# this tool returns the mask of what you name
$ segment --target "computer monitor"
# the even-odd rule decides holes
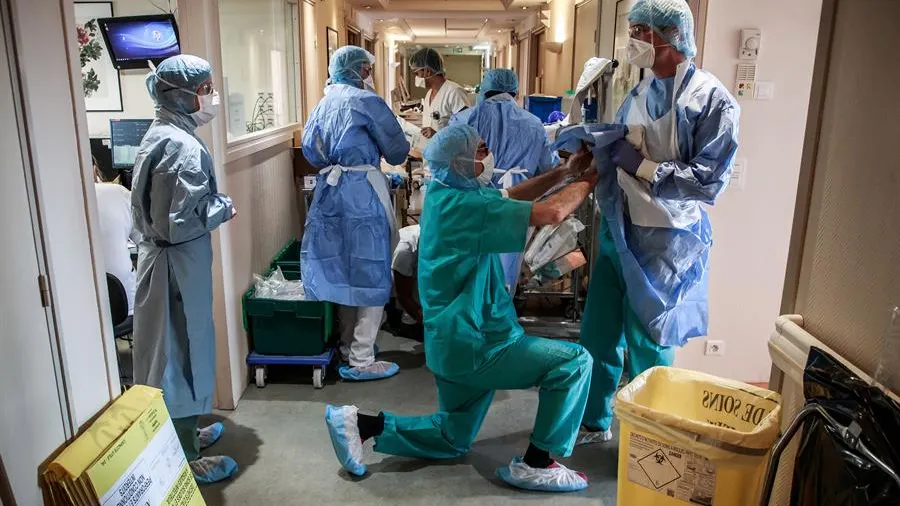
[[[142,140],[151,125],[153,120],[147,119],[114,119],[110,121],[110,140],[112,155],[112,166],[116,169],[124,169],[128,170],[132,169]]]
[[[103,36],[113,64],[118,69],[132,69],[149,68],[148,60],[157,65],[166,58],[181,54],[178,28],[174,16],[170,14],[155,15],[120,17],[98,19],[98,25]]]

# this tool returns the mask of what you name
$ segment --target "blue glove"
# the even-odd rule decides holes
[[[402,174],[395,172],[389,172],[388,176],[390,180],[390,184],[392,189],[397,189],[405,183],[405,178]]]
[[[619,139],[612,144],[610,152],[611,159],[613,163],[635,177],[639,167],[644,160],[643,156],[625,139]]]

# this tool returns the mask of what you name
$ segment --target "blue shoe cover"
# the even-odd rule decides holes
[[[547,492],[571,492],[583,490],[588,487],[588,481],[584,474],[571,470],[555,461],[550,467],[542,469],[533,468],[524,463],[521,457],[516,457],[511,462],[509,466],[497,469],[497,474],[502,480],[513,487],[525,490]]]
[[[377,361],[370,365],[363,367],[351,367],[346,364],[342,364],[339,368],[338,372],[343,379],[349,381],[369,381],[389,378],[395,375],[399,372],[399,366],[394,363],[382,361]]]
[[[355,476],[364,476],[368,470],[362,461],[363,444],[358,427],[358,409],[354,406],[335,407],[327,404],[325,420],[336,456],[341,465],[351,474]]]
[[[221,437],[225,429],[224,425],[220,422],[216,422],[206,427],[198,429],[199,437],[200,449],[203,450],[208,448],[218,441]]]
[[[188,463],[190,467],[197,483],[202,485],[216,483],[228,479],[238,472],[238,464],[232,458],[225,456],[214,456],[210,457],[204,457]]]

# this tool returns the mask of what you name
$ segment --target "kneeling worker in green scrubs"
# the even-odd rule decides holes
[[[527,452],[496,472],[504,481],[517,488],[555,492],[577,491],[588,487],[587,477],[552,460],[551,455],[565,457],[571,454],[585,408],[593,360],[580,345],[529,336],[518,323],[512,300],[506,288],[500,254],[524,251],[528,227],[562,223],[590,193],[596,183],[597,172],[589,168],[593,157],[585,151],[572,156],[566,166],[504,191],[487,187],[483,161],[489,152],[475,130],[466,124],[442,129],[424,150],[433,175],[422,215],[418,279],[424,319],[426,363],[435,376],[440,411],[424,416],[400,417],[385,412],[375,416],[360,414],[355,406],[327,407],[326,421],[338,459],[350,473],[359,476],[367,472],[362,460],[363,443],[373,438],[377,452],[422,459],[452,459],[468,453],[492,402],[494,391],[539,388],[539,408]],[[570,174],[579,175],[586,174],[541,203],[531,203]]]

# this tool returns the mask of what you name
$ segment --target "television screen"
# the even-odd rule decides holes
[[[170,14],[157,15],[108,18],[99,19],[98,23],[110,54],[113,64],[119,69],[128,69],[149,68],[148,61],[158,64],[166,58],[181,54],[178,30],[174,16]]]

